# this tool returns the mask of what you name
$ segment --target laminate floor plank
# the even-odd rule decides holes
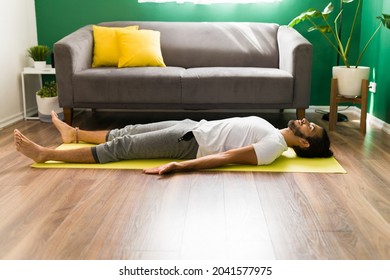
[[[262,207],[260,199],[258,195],[255,181],[252,173],[241,173],[239,177],[234,173],[223,173],[224,185],[225,209],[227,238],[228,246],[227,258],[232,259],[240,258],[241,259],[275,259],[275,255]]]
[[[188,200],[188,205],[183,237],[182,246],[180,254],[180,258],[185,259],[225,259],[227,255],[227,240],[225,208],[224,189],[224,185],[223,174],[204,172],[197,174],[191,174],[187,182],[191,188]]]

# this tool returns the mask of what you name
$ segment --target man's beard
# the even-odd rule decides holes
[[[295,121],[294,120],[290,120],[288,123],[288,127],[291,129],[295,136],[300,137],[305,139],[306,138],[304,134],[298,129],[300,128],[295,125]]]

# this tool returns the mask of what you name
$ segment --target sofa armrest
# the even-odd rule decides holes
[[[294,97],[293,104],[298,108],[308,108],[310,101],[312,66],[312,44],[297,31],[295,29],[284,26],[280,26],[278,33],[279,57],[279,68],[288,72],[294,76]]]
[[[93,41],[92,24],[79,29],[55,43],[54,46],[54,52],[57,84],[59,96],[59,102],[61,107],[73,107],[73,75],[77,72],[91,67],[93,51]]]

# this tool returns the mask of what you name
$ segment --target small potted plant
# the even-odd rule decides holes
[[[34,62],[34,67],[38,69],[44,69],[46,66],[46,61],[48,57],[50,54],[50,49],[48,46],[42,45],[36,45],[38,46],[33,46],[31,47],[27,50],[28,56],[32,58]]]
[[[63,119],[63,110],[59,107],[57,87],[55,80],[50,82],[46,82],[44,86],[36,93],[36,98],[38,109],[38,116],[42,122],[51,122],[51,111],[55,111],[58,115],[60,119]]]
[[[390,15],[384,14],[382,16],[378,16],[379,22],[378,26],[375,30],[372,35],[366,43],[358,58],[355,63],[351,64],[349,57],[352,39],[357,20],[360,10],[361,0],[357,0],[356,10],[354,12],[354,17],[347,41],[343,42],[340,37],[338,22],[343,13],[343,9],[342,8],[333,21],[333,26],[329,23],[329,18],[334,9],[332,2],[328,4],[323,11],[312,8],[302,13],[290,22],[288,26],[292,27],[304,21],[308,21],[311,26],[307,31],[318,31],[322,34],[324,38],[329,44],[339,55],[345,66],[333,66],[333,78],[338,78],[338,89],[340,94],[346,97],[356,97],[361,95],[361,80],[369,78],[370,68],[359,65],[362,58],[371,42],[382,26],[384,26],[390,29]],[[354,2],[354,0],[342,0],[342,4],[348,4]]]

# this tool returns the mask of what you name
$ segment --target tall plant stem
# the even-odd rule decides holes
[[[360,8],[361,2],[361,0],[358,0],[357,8],[356,9],[354,18],[351,29],[349,38],[346,45],[345,52],[346,56],[348,56],[350,48],[350,44],[352,40],[355,27],[356,23]]]
[[[383,25],[381,21],[379,25],[373,34],[367,42],[360,55],[356,63],[356,66],[355,67],[357,68],[363,56],[371,42],[378,32],[382,26]]]
[[[336,17],[334,21],[335,31],[335,32],[334,36],[338,44],[339,54],[344,63],[347,67],[350,67],[345,50],[341,41],[341,39],[338,32],[338,26],[337,22],[343,12],[343,10],[341,10]]]
[[[328,41],[328,42],[335,50],[338,54],[339,53],[342,57],[343,55],[339,50],[337,46],[322,32],[319,33]],[[306,18],[309,20],[314,27],[318,30],[320,30],[319,26],[315,24],[315,23],[310,17]],[[332,33],[334,36],[334,33],[332,29]],[[343,59],[344,61],[344,58]]]

